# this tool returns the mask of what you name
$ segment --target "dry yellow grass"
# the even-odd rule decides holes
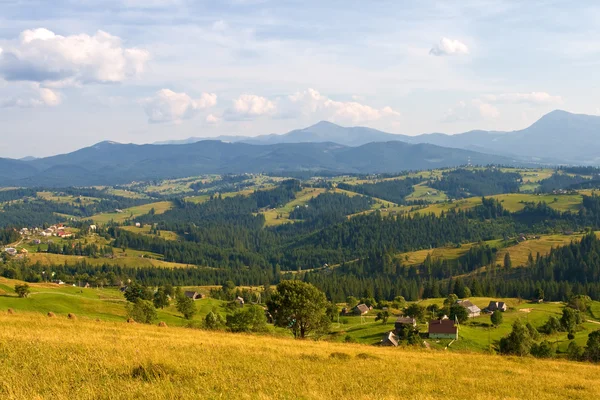
[[[97,258],[69,255],[45,253],[29,253],[28,258],[31,263],[39,262],[43,265],[72,265],[85,261],[88,265],[99,266],[106,264],[141,268],[148,267],[179,268],[187,268],[191,265],[163,261],[161,260],[145,257],[139,257],[145,253],[129,249],[124,253],[119,249],[114,249],[116,256],[115,258],[105,258],[103,257]]]
[[[576,234],[572,235],[552,235],[542,236],[538,239],[527,240],[512,246],[504,248],[498,251],[497,258],[497,262],[501,263],[507,251],[510,255],[511,261],[513,266],[522,266],[527,264],[527,263],[530,252],[535,260],[537,252],[542,256],[548,254],[552,248],[555,248],[567,245],[571,243],[571,241],[578,241],[582,238],[583,234]]]
[[[600,367],[584,363],[577,364],[563,361],[543,361],[530,358],[512,358],[475,354],[461,354],[438,351],[413,350],[307,341],[298,341],[282,338],[207,332],[182,328],[165,328],[120,322],[98,322],[81,318],[75,322],[64,317],[48,318],[40,314],[22,313],[12,315],[2,312],[0,316],[0,398],[5,399],[173,399],[212,398],[261,399],[373,399],[594,399],[598,397]],[[345,354],[347,358],[331,354]]]

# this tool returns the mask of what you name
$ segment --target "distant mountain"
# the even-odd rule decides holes
[[[104,142],[67,154],[27,161],[0,159],[0,186],[80,186],[121,184],[136,181],[175,178],[211,173],[245,173],[307,171],[321,171],[347,173],[397,172],[410,169],[425,169],[463,165],[469,160],[475,164],[521,164],[516,160],[507,157],[484,154],[467,150],[447,148],[429,144],[410,144],[398,141],[369,143],[361,146],[353,147],[332,143],[284,143],[268,145],[259,145],[243,143],[227,143],[212,140],[180,145],[141,145]]]
[[[540,162],[552,164],[568,163],[573,164],[600,164],[600,116],[593,116],[569,113],[565,111],[556,110],[546,115],[529,127],[518,131],[506,132],[475,130],[464,133],[451,135],[440,133],[425,134],[414,136],[392,134],[365,127],[344,127],[328,122],[323,121],[307,128],[296,130],[280,135],[273,134],[254,137],[234,136],[222,136],[215,139],[229,142],[237,142],[262,145],[284,143],[331,142],[349,146],[360,146],[373,142],[401,141],[414,144],[425,143],[517,158],[530,162]],[[184,141],[173,141],[167,143],[192,143],[201,139],[191,138]]]
[[[37,157],[27,156],[22,158],[18,159],[21,161],[32,161],[37,159]]]

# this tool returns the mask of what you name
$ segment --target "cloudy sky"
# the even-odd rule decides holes
[[[0,157],[44,156],[73,150],[105,140],[140,143],[196,137],[282,133],[325,120],[348,126],[364,125],[395,133],[412,134],[431,132],[457,133],[473,129],[510,130],[526,127],[545,113],[557,108],[585,114],[600,114],[600,5],[595,1],[531,1],[271,0],[0,0]]]

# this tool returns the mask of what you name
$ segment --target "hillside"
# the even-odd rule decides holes
[[[333,143],[297,143],[266,145],[256,145],[241,143],[226,143],[218,141],[202,141],[196,143],[180,145],[140,145],[105,142],[70,153],[31,161],[2,160],[3,171],[0,175],[0,186],[81,186],[122,184],[137,181],[168,179],[195,176],[203,174],[252,173],[280,173],[300,171],[325,171],[341,173],[387,173],[413,169],[428,169],[463,165],[470,161],[475,164],[510,164],[519,163],[510,158],[489,155],[466,150],[445,148],[426,144],[413,145],[398,141],[390,142],[371,143],[357,147],[349,147]]]
[[[1,312],[0,317],[0,342],[10,341],[11,345],[3,348],[1,396],[5,399],[42,398],[66,399],[119,398],[295,398],[316,399],[397,398],[434,399],[442,393],[446,399],[463,399],[467,396],[480,399],[521,398],[552,399],[593,399],[597,393],[594,383],[600,370],[598,366],[557,361],[526,360],[496,356],[446,353],[337,344],[259,336],[237,335],[169,327],[165,328],[120,322],[97,322],[81,318],[73,322],[64,317],[48,318],[40,314],[22,313],[11,315]],[[401,366],[402,376],[387,373],[357,374],[358,371],[387,371]],[[488,377],[500,374],[509,377],[491,388]]]

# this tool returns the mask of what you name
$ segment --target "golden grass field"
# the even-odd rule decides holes
[[[187,268],[191,265],[163,261],[155,258],[162,257],[159,255],[151,255],[150,253],[128,249],[124,252],[120,249],[114,248],[115,258],[103,258],[105,257],[96,258],[72,255],[67,255],[47,253],[30,253],[27,257],[31,263],[39,262],[43,265],[73,265],[85,261],[88,265],[101,266],[105,264],[139,268],[150,267],[177,268]],[[148,254],[151,258],[147,257]]]
[[[11,315],[1,310],[0,322],[0,399],[18,399],[300,399],[597,399],[600,392],[599,381],[600,366],[590,364],[473,354],[306,341],[268,336],[234,334],[170,327],[165,328],[121,322],[99,322],[82,318],[70,320],[63,316],[50,318],[38,313],[18,313]]]

